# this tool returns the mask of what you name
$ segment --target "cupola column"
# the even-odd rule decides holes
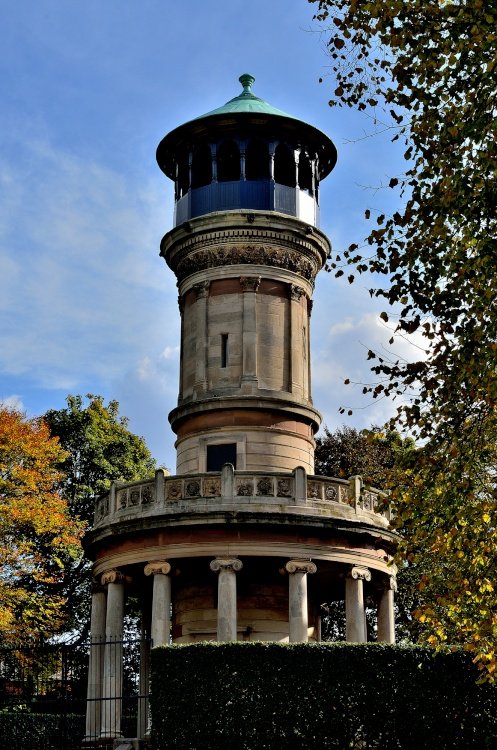
[[[101,580],[102,585],[107,585],[107,600],[104,659],[103,698],[101,730],[101,738],[121,737],[121,731],[123,644],[124,588],[125,577],[118,570],[111,570],[103,574]]]
[[[286,563],[285,568],[289,575],[289,642],[308,642],[308,610],[307,587],[307,574],[311,573],[315,573],[317,569],[315,564],[308,560],[291,560]]]
[[[346,578],[345,585],[346,634],[346,640],[350,642],[367,642],[367,637],[363,585],[363,581],[371,581],[371,573],[368,568],[359,566],[353,566]]]
[[[99,738],[101,726],[101,708],[104,650],[106,617],[106,595],[103,587],[95,582],[92,592],[90,633],[90,646],[88,680],[86,722],[86,742]]]
[[[145,566],[144,571],[146,576],[153,576],[152,610],[151,629],[152,647],[165,645],[169,644],[170,628],[171,588],[171,580],[169,574],[171,570],[171,566],[168,562],[162,561],[160,562],[150,562]]]
[[[218,597],[217,620],[217,642],[237,641],[237,604],[236,581],[236,573],[242,569],[243,565],[239,559],[225,559],[217,558],[211,561],[210,566],[211,570],[218,573]]]
[[[211,153],[212,167],[212,183],[217,183],[217,144],[213,142],[210,146]]]
[[[384,582],[380,595],[377,614],[377,635],[378,641],[382,641],[388,643],[395,643],[395,633],[394,602],[394,595],[397,589],[397,584],[394,576],[388,576]]]

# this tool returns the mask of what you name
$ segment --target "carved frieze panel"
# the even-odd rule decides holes
[[[122,490],[118,492],[117,497],[117,509],[120,510],[126,508],[128,503],[127,500],[128,500],[127,495],[127,490]]]
[[[322,484],[319,482],[313,481],[309,481],[307,487],[307,492],[308,498],[316,500],[321,500],[322,498],[321,492]]]
[[[221,494],[221,484],[220,479],[208,478],[203,480],[203,493],[205,497],[219,497]]]
[[[179,500],[182,496],[182,486],[181,481],[168,481],[166,485],[166,499],[172,502]]]
[[[253,482],[249,480],[245,481],[241,480],[237,484],[236,492],[237,496],[252,496],[254,493]]]
[[[277,497],[292,497],[292,484],[290,479],[279,479],[277,483]]]
[[[324,490],[325,499],[330,502],[338,502],[338,492],[336,487],[332,485],[325,485],[325,492]]]
[[[151,486],[145,486],[142,490],[141,502],[145,505],[150,504],[152,503],[154,499],[154,495],[153,490]]]
[[[266,496],[273,495],[273,483],[272,479],[268,477],[264,477],[257,481],[257,496]]]
[[[186,497],[196,497],[200,496],[200,480],[191,480],[186,482],[185,493]]]

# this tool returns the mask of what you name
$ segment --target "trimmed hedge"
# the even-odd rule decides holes
[[[283,750],[337,748],[341,750],[400,750],[497,749],[497,688],[487,685],[477,685],[478,672],[465,653],[439,653],[419,647],[402,647],[383,644],[355,644],[199,643],[158,648],[152,651],[151,704],[153,733],[151,746],[156,750],[264,750]]]
[[[85,730],[85,716],[73,714],[62,715],[41,713],[32,713],[28,710],[14,710],[2,709],[0,713],[0,747],[9,749],[14,748],[18,750],[58,750],[62,747],[78,750],[81,748]]]

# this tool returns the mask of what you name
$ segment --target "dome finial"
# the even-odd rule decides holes
[[[256,79],[250,74],[246,73],[239,76],[239,81],[243,87],[243,94],[252,94],[251,87]]]

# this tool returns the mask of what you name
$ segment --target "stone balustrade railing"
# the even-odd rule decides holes
[[[235,471],[231,465],[225,465],[221,472],[187,475],[169,476],[162,470],[157,471],[154,479],[124,484],[114,483],[108,495],[101,497],[96,501],[94,527],[100,527],[124,518],[193,511],[203,511],[228,509],[279,512],[292,512],[309,515],[328,516],[338,515],[342,517],[372,514],[375,523],[387,525],[390,518],[390,509],[385,505],[384,496],[379,490],[363,487],[361,477],[355,476],[348,480],[307,475],[302,467],[290,473]]]

